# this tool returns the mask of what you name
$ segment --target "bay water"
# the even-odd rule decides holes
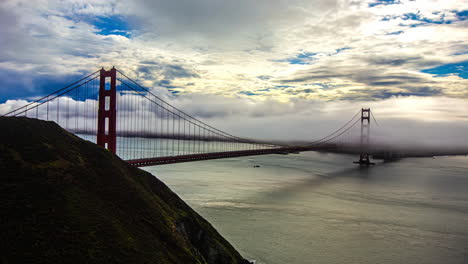
[[[148,167],[143,168],[160,179],[214,226],[247,259],[256,260],[258,264],[355,263],[436,263],[457,264],[468,263],[468,160],[467,156],[426,158],[410,158],[388,163],[380,162],[370,167],[360,167],[352,163],[358,157],[347,155],[306,152],[300,154],[259,156],[203,161]]]

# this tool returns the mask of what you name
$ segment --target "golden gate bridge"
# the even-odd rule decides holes
[[[258,155],[299,153],[305,151],[335,151],[359,153],[359,160],[355,162],[361,165],[371,165],[370,156],[381,151],[372,145],[370,132],[371,118],[377,122],[370,109],[361,109],[345,124],[333,132],[317,140],[299,144],[283,144],[259,140],[241,138],[216,128],[172,105],[119,70],[114,67],[110,70],[100,69],[58,90],[15,109],[10,109],[2,116],[11,117],[25,116],[55,122],[65,129],[85,139],[90,140],[116,154],[130,164],[138,167],[204,160]]]

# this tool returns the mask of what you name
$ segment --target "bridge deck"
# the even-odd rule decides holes
[[[147,158],[129,160],[125,161],[132,165],[139,167],[160,165],[195,161],[216,159],[237,157],[248,156],[260,155],[275,154],[281,154],[296,153],[301,151],[305,151],[318,150],[318,148],[308,148],[286,147],[277,148],[254,150],[233,151],[225,152],[219,152],[209,153],[195,154],[174,156]]]

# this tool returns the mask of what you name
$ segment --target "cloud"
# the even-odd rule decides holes
[[[271,137],[287,136],[305,138],[308,134],[304,132],[291,133],[287,127],[299,127],[314,118],[322,122],[320,114],[333,109],[347,109],[331,119],[366,104],[381,106],[396,100],[422,98],[429,101],[435,99],[463,107],[468,94],[465,64],[468,59],[468,47],[466,11],[468,7],[467,3],[453,0],[439,1],[426,0],[376,1],[315,0],[273,1],[222,1],[212,0],[190,1],[158,1],[39,0],[33,5],[23,0],[0,1],[0,104],[11,98],[20,99],[43,95],[101,67],[109,68],[114,65],[128,75],[193,114],[244,135],[258,131],[258,126],[273,127],[279,123],[278,131],[265,131]],[[299,131],[315,131],[317,135],[334,126],[314,124]],[[229,125],[237,120],[245,120],[244,128]],[[466,113],[444,116],[454,122]]]
[[[286,2],[277,0],[266,0],[254,1],[242,0],[233,2],[212,0],[190,1],[183,0],[171,1],[158,0],[154,1],[138,0],[134,5],[130,5],[129,12],[134,13],[143,18],[144,32],[156,33],[163,38],[169,37],[173,39],[190,39],[209,47],[218,49],[231,48],[235,45],[249,45],[245,48],[251,48],[252,42],[265,41],[269,38],[264,35],[274,34],[275,27],[285,24],[302,23],[309,15],[313,14],[312,9],[316,12],[331,10],[336,6],[337,1],[319,0],[307,1],[295,0]],[[209,44],[222,44],[230,47],[217,47]]]
[[[366,67],[385,66],[396,71],[422,69],[459,61],[465,57],[453,58],[452,54],[459,54],[467,48],[455,37],[465,30],[459,17],[464,7],[448,1],[435,3],[414,3],[410,1],[387,1],[367,2],[380,4],[370,7],[366,2],[328,1],[278,1],[274,3],[270,1],[242,1],[234,3],[210,0],[196,1],[148,1],[140,0],[135,3],[120,1],[42,1],[36,6],[24,5],[22,1],[9,0],[2,4],[6,24],[11,30],[4,35],[8,42],[0,53],[4,63],[0,67],[11,69],[28,66],[32,74],[40,69],[55,68],[58,74],[68,74],[100,66],[120,65],[126,72],[139,70],[141,61],[153,60],[166,66],[152,67],[153,73],[141,74],[141,78],[162,78],[156,84],[170,81],[172,86],[181,87],[188,82],[193,84],[188,91],[214,93],[224,92],[228,96],[245,89],[256,86],[261,89],[282,85],[274,80],[292,79],[305,70],[314,70],[314,65],[336,66],[340,71],[331,71],[323,76],[316,74],[314,78],[324,77],[326,83],[331,77],[337,81],[335,85],[348,85],[338,81],[343,67],[349,72],[364,62]],[[436,11],[437,17],[453,15],[449,25],[435,25],[416,30],[409,29],[401,30],[401,21],[409,20],[408,13],[432,19]],[[256,76],[271,76],[269,80],[255,81]],[[376,84],[394,82],[398,80],[380,80]],[[403,32],[397,35],[387,35],[391,32]],[[180,73],[182,81],[176,81]],[[391,19],[381,20],[389,15]],[[202,80],[184,80],[191,78]],[[435,51],[434,46],[441,47]],[[375,83],[365,82],[371,86]]]
[[[172,80],[180,78],[198,78],[199,76],[198,74],[191,70],[184,68],[184,66],[173,64],[166,64],[162,63],[152,62],[147,65],[143,62],[142,63],[143,65],[138,66],[137,71],[141,78],[148,79],[161,79]]]
[[[379,124],[371,121],[371,138],[374,142],[405,145],[416,145],[428,147],[440,146],[451,147],[468,147],[466,139],[468,102],[466,100],[436,96],[430,97],[408,96],[394,96],[378,101],[363,104],[355,101],[325,102],[318,100],[296,99],[286,103],[271,100],[260,102],[241,97],[228,99],[222,96],[194,94],[187,96],[168,96],[158,93],[173,105],[219,129],[229,132],[237,136],[262,140],[277,140],[310,142],[329,134],[344,124],[363,107],[370,107]],[[85,102],[66,97],[61,99],[59,103],[54,100],[49,106],[48,118],[72,130],[77,129],[95,129],[96,107],[97,102],[90,99]],[[147,100],[131,93],[119,94],[118,115],[119,130],[140,127],[151,119],[154,124],[154,116],[151,112],[161,116],[161,108],[152,107]],[[25,104],[26,100],[9,100],[0,105],[0,114]],[[359,124],[344,137],[351,143],[359,138],[360,129]],[[28,117],[46,118],[46,106],[42,106],[38,112],[34,110],[28,113]],[[71,113],[80,112],[80,119],[72,118],[67,120],[64,109],[68,109]],[[58,117],[56,110],[58,106],[62,111]],[[83,111],[86,104],[89,111]],[[133,122],[124,119],[129,116]],[[136,114],[140,117],[135,121]],[[135,104],[124,103],[130,101]]]

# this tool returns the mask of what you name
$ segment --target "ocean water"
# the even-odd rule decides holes
[[[258,264],[355,263],[389,264],[402,263],[433,263],[442,264],[468,263],[468,157],[411,158],[389,163],[380,163],[368,168],[361,168],[352,163],[357,157],[347,155],[308,152],[300,154],[248,157],[175,164],[144,168],[163,181],[207,220],[248,259],[256,260]]]

